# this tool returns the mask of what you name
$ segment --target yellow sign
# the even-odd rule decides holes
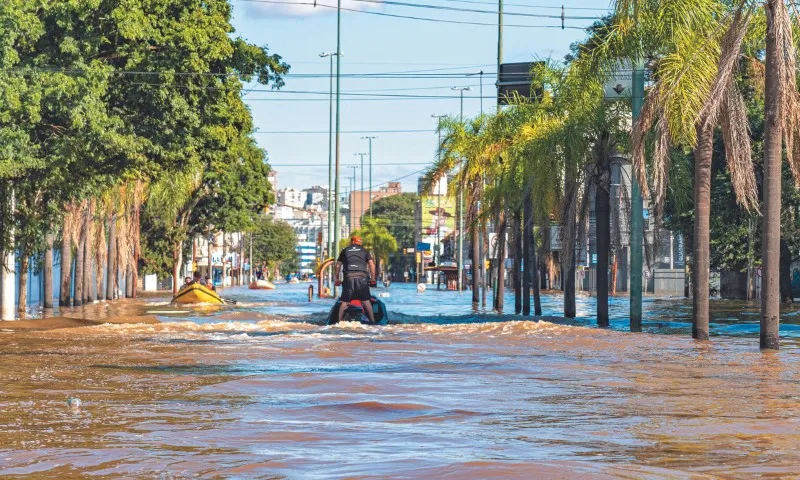
[[[424,196],[420,198],[421,206],[421,227],[423,236],[437,236],[437,229],[442,239],[455,230],[456,224],[456,200],[454,197],[442,196]]]

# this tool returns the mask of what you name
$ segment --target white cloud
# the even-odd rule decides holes
[[[246,15],[257,17],[280,16],[306,16],[328,14],[335,12],[336,0],[317,0],[317,6],[306,4],[315,2],[312,0],[280,0],[294,3],[271,3],[252,1],[244,2]],[[342,0],[342,8],[361,10],[375,9],[381,5],[378,3],[369,3],[361,1],[349,0]]]

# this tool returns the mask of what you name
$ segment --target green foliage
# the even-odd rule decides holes
[[[363,246],[367,249],[371,251],[376,263],[387,263],[390,255],[398,250],[398,244],[396,239],[390,232],[388,228],[388,221],[384,219],[372,218],[364,218],[361,228],[352,232],[351,236],[361,236],[363,240]],[[349,245],[349,239],[343,239],[340,245],[340,250]]]
[[[414,215],[416,204],[419,198],[415,193],[403,193],[382,198],[374,202],[372,206],[372,216],[377,219],[385,220],[387,229],[396,240],[398,244],[403,247],[414,247],[414,239],[415,219]],[[362,223],[366,221],[369,217],[368,212],[362,216]]]
[[[271,269],[280,265],[282,273],[285,266],[291,272],[297,270],[296,252],[297,239],[293,229],[290,225],[282,221],[275,221],[271,216],[260,216],[256,219],[253,231],[253,265],[265,265]]]

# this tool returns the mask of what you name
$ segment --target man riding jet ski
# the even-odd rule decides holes
[[[345,309],[342,321],[350,321],[359,322],[366,325],[386,325],[389,319],[385,304],[376,297],[372,297],[370,301],[375,319],[373,324],[364,312],[363,303],[358,300],[352,300]],[[338,299],[330,312],[327,319],[327,325],[333,325],[339,322],[339,312],[343,302]]]
[[[369,279],[375,278],[375,264],[368,250],[363,247],[361,236],[353,235],[351,239],[350,245],[342,250],[337,260],[335,268],[337,280],[343,272],[344,281],[336,281],[337,286],[343,286],[341,296],[329,315],[328,324],[337,323],[345,319],[348,313],[347,319],[354,320],[369,324],[376,324],[376,321],[388,320],[385,314],[385,306],[371,295],[370,288],[376,286],[376,282]],[[376,319],[377,316],[373,310],[373,303],[380,308],[382,314],[380,319]]]

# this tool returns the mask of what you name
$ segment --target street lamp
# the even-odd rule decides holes
[[[459,233],[458,240],[458,281],[457,283],[459,292],[461,292],[463,287],[463,242],[464,218],[463,212],[464,206],[463,184],[459,182],[459,189],[458,231]],[[471,91],[470,87],[452,87],[452,91],[459,91],[460,95],[460,122],[463,122],[463,96],[465,91]]]
[[[334,216],[336,213],[332,207],[339,204],[334,199],[334,194],[333,187],[334,181],[333,172],[334,168],[333,161],[333,129],[334,131],[333,118],[334,107],[333,98],[333,56],[339,57],[344,55],[342,52],[332,53],[327,53],[323,52],[318,55],[322,58],[330,57],[330,76],[329,115],[329,174],[328,197],[328,203],[327,207],[328,213],[328,254],[333,257],[335,247],[333,238],[334,220]],[[331,269],[330,279],[332,284],[333,274],[333,269]]]
[[[360,138],[368,140],[369,146],[369,151],[368,149],[369,157],[369,197],[368,195],[369,201],[369,214],[372,218],[372,140],[379,138],[376,136],[366,136]]]

